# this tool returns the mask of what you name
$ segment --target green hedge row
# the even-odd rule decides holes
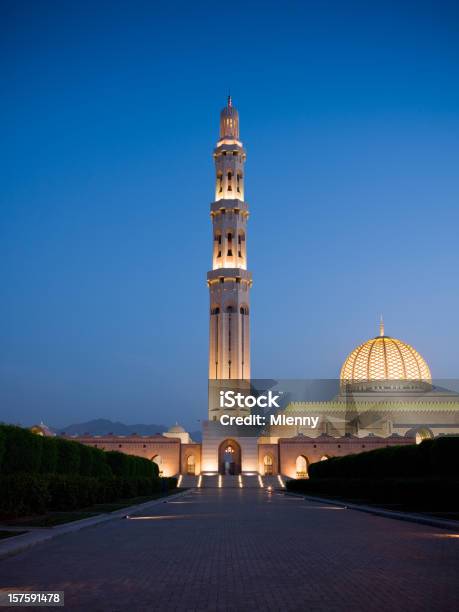
[[[18,473],[0,476],[0,514],[6,516],[20,516],[43,513],[50,510],[57,511],[66,511],[84,508],[97,503],[106,503],[139,496],[146,496],[162,491],[175,488],[177,483],[176,478],[153,479],[149,477],[138,477],[132,478],[114,477],[101,479],[88,476],[52,474],[50,475]]]
[[[158,466],[153,462],[147,459],[117,452],[108,452],[81,444],[75,441],[57,437],[43,437],[23,428],[7,425],[0,425],[0,474],[26,473],[31,474],[50,474],[77,475],[102,479],[118,476],[125,478],[159,478]]]
[[[378,479],[392,477],[396,478],[403,477],[450,476],[459,475],[459,437],[449,436],[424,441],[418,445],[393,446],[341,457],[336,457],[310,465],[308,470],[311,481],[317,478],[374,478]]]
[[[432,476],[423,478],[388,478],[382,479],[360,478],[322,478],[291,480],[286,482],[287,490],[291,492],[351,500],[358,503],[393,504],[400,505],[409,510],[447,511],[451,512],[459,511],[459,498],[452,493],[459,490],[459,477],[454,477],[441,478]]]

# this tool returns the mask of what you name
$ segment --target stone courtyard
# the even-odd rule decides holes
[[[362,513],[261,489],[223,489],[192,489],[185,495],[148,508],[139,516],[117,519],[56,538],[0,562],[1,587],[28,590],[64,590],[66,609],[98,611],[149,610],[206,610],[359,611],[378,610],[443,611],[459,609],[459,536],[449,531]]]

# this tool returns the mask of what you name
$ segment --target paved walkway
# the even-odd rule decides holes
[[[459,540],[449,531],[370,515],[256,489],[200,489],[185,496],[144,510],[140,519],[118,519],[54,539],[0,562],[0,581],[3,588],[65,591],[66,609],[96,611],[198,610],[367,612],[408,610],[412,612],[459,610]]]

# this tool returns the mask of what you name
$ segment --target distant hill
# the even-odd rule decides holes
[[[90,421],[71,425],[61,428],[50,428],[57,433],[65,433],[69,435],[82,435],[86,434],[95,435],[105,435],[111,433],[115,435],[129,435],[135,433],[139,435],[154,435],[158,433],[162,433],[167,431],[170,427],[163,424],[137,424],[129,425],[119,422],[114,422],[107,419],[95,419]],[[201,441],[201,431],[189,432],[193,440],[197,441]]]

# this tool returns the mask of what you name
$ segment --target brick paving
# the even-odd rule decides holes
[[[170,611],[233,610],[354,612],[399,611],[459,611],[459,538],[450,538],[452,532],[333,507],[254,489],[211,489],[191,492],[186,496],[144,511],[145,520],[119,519],[54,539],[0,562],[0,581],[3,588],[65,590],[66,609],[91,611]]]

